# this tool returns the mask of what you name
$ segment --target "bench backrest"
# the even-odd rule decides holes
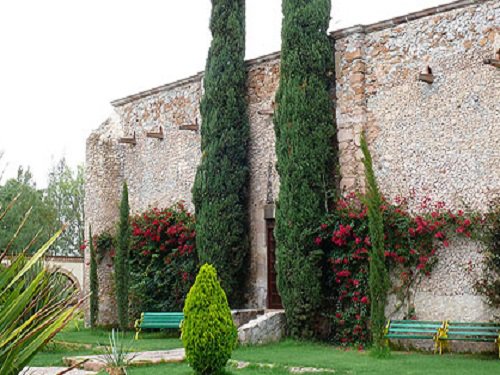
[[[141,322],[140,326],[143,328],[179,328],[184,316],[182,312],[162,312],[158,313],[152,312],[144,312],[141,316]]]
[[[478,341],[494,341],[500,337],[500,324],[484,322],[455,322],[447,322],[446,329],[447,338],[452,339]]]
[[[422,339],[426,339],[434,337],[438,331],[438,329],[444,327],[444,322],[438,321],[427,321],[405,320],[390,320],[386,327],[386,337],[391,338],[403,338]]]

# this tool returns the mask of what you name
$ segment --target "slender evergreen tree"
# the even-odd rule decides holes
[[[277,167],[280,178],[280,189],[276,217],[277,265],[278,287],[285,308],[290,334],[295,337],[308,337],[313,335],[314,317],[321,303],[321,253],[318,253],[309,230],[323,217],[327,208],[327,191],[333,176],[332,140],[334,133],[334,124],[331,100],[329,93],[329,74],[333,68],[333,48],[327,35],[331,5],[330,0],[283,0],[282,5],[283,14],[280,85],[276,97],[277,109],[274,117],[276,138]]]
[[[89,240],[90,262],[90,270],[89,274],[90,284],[90,292],[91,290],[90,299],[90,324],[92,328],[95,328],[97,323],[98,317],[98,306],[99,302],[98,287],[97,259],[97,255],[92,235],[92,228],[93,227],[89,226]]]
[[[222,286],[226,292],[231,306],[236,307],[243,304],[243,286],[245,279],[246,261],[249,252],[247,206],[247,187],[249,171],[247,163],[247,151],[249,132],[245,98],[246,72],[244,64],[245,44],[245,0],[212,0],[212,9],[210,28],[213,37],[207,60],[204,78],[204,93],[201,103],[201,115],[202,119],[201,136],[202,160],[197,172],[193,192],[196,215],[197,250],[200,262],[213,264],[218,271]]]
[[[114,264],[115,289],[118,313],[118,321],[120,329],[124,330],[128,328],[128,302],[129,290],[128,286],[129,272],[129,240],[130,236],[129,213],[128,190],[127,185],[124,181],[122,192],[122,195],[120,209],[120,219],[118,229],[116,254]]]
[[[386,348],[384,336],[385,318],[385,309],[390,282],[388,271],[385,264],[384,245],[384,231],[383,214],[381,208],[382,202],[382,198],[378,188],[375,176],[373,169],[372,160],[365,137],[363,132],[361,139],[361,148],[364,156],[363,160],[367,185],[366,198],[366,203],[368,210],[367,214],[371,245],[371,249],[369,267],[369,283],[371,303],[371,326],[373,345],[377,355],[382,355],[386,352]]]

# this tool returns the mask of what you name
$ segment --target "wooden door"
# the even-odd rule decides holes
[[[283,308],[280,295],[279,296],[276,280],[275,259],[275,249],[274,226],[274,220],[266,220],[267,232],[267,252],[268,284],[267,282],[268,290],[267,307],[270,309],[281,309]]]

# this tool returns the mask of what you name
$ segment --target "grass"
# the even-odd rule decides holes
[[[101,329],[80,328],[79,324],[75,323],[69,325],[54,338],[53,342],[49,343],[46,348],[35,356],[30,363],[31,366],[63,366],[62,357],[99,354],[103,353],[102,346],[109,344],[109,330]],[[178,337],[178,332],[145,332],[141,333],[139,340],[134,340],[135,332],[124,332],[124,339],[127,344],[130,342],[131,351],[146,351],[167,350],[182,347],[182,343]]]
[[[500,360],[493,354],[488,356],[456,354],[448,354],[441,356],[424,353],[392,352],[388,359],[378,359],[363,351],[341,349],[318,343],[302,342],[287,340],[280,343],[263,346],[238,348],[233,354],[232,359],[250,362],[254,365],[244,369],[229,368],[227,372],[236,375],[290,375],[286,367],[313,367],[335,370],[334,375],[384,375],[388,374],[401,375],[464,375],[475,374],[479,375],[500,373]],[[170,375],[193,375],[192,370],[185,364],[163,364],[163,365],[140,367],[133,367],[129,369],[129,375],[152,375],[168,373]],[[263,368],[255,365],[259,363],[271,363],[276,366],[272,368]],[[323,371],[325,375],[331,373]]]
[[[500,360],[493,354],[489,356],[454,354],[446,354],[441,356],[424,353],[392,352],[388,359],[376,359],[367,352],[342,349],[319,343],[286,340],[280,343],[263,346],[240,347],[234,351],[232,359],[249,362],[253,365],[243,369],[237,369],[230,366],[225,373],[236,375],[289,375],[286,366],[299,367],[315,367],[335,370],[334,375],[386,375],[387,373],[397,375],[440,375],[491,374],[500,373]],[[103,353],[100,345],[107,345],[109,332],[101,329],[93,330],[70,326],[56,336],[56,344],[51,344],[33,359],[31,366],[62,366],[62,357]],[[160,332],[144,332],[139,341],[133,341],[133,351],[157,350],[164,350],[181,347],[181,341],[176,337]],[[186,363],[181,364],[166,364],[151,366],[132,367],[128,370],[130,375],[151,375],[168,373],[170,375],[194,375]],[[274,364],[274,368],[264,368],[257,366],[262,363]],[[133,339],[133,332],[127,332],[126,337],[127,341]]]

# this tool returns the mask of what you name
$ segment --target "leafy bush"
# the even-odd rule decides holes
[[[185,319],[182,326],[182,339],[186,354],[187,361],[197,374],[211,374],[218,373],[226,365],[237,342],[237,331],[232,319],[226,296],[218,281],[215,267],[205,263],[201,268],[194,284],[188,294],[184,310]]]
[[[180,203],[167,209],[153,209],[131,218],[132,233],[130,259],[131,289],[132,313],[136,316],[143,311],[181,311],[184,305],[185,298],[195,278],[198,264],[196,254],[195,239],[196,235],[194,217],[185,209],[184,205]]]
[[[326,295],[327,316],[331,323],[332,329],[331,340],[335,343],[346,345],[355,343],[362,344],[370,342],[369,320],[370,316],[370,293],[368,284],[369,268],[368,258],[372,248],[372,243],[368,226],[367,208],[361,196],[351,193],[345,197],[338,199],[333,210],[318,230],[318,235],[314,241],[326,254],[324,288]],[[479,229],[482,220],[476,215],[466,216],[461,210],[456,213],[446,210],[443,202],[432,203],[428,197],[424,198],[420,208],[427,211],[427,214],[411,215],[408,209],[408,199],[397,197],[394,204],[384,200],[380,208],[383,214],[385,250],[384,254],[386,266],[393,278],[390,293],[396,294],[398,301],[396,309],[403,311],[406,319],[416,318],[410,299],[411,291],[423,277],[429,275],[437,260],[437,254],[440,248],[449,246],[449,238],[452,234],[471,238]]]
[[[500,206],[496,205],[487,217],[485,228],[486,229],[484,238],[487,249],[485,266],[483,270],[483,276],[476,285],[476,289],[485,295],[488,303],[493,307],[497,309],[500,308]]]
[[[105,257],[108,252],[112,261],[116,255],[115,246],[115,238],[109,231],[105,231],[95,236],[95,245],[96,259],[97,263],[101,263],[101,262]]]

